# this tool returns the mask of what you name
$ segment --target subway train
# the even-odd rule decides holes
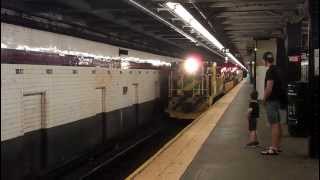
[[[173,66],[169,76],[169,94],[168,92],[169,99],[168,106],[166,110],[170,118],[179,119],[195,119],[209,107],[211,106],[216,99],[229,91],[238,83],[243,79],[243,74],[242,70],[228,63],[221,66],[219,66],[215,63],[202,62],[196,58],[191,57],[180,63]]]
[[[62,169],[67,165],[98,152],[112,150],[122,146],[132,137],[136,138],[138,133],[149,133],[151,125],[161,121],[166,103],[161,103],[168,98],[161,92],[167,93],[167,76],[162,74],[162,71],[147,63],[125,62],[106,58],[110,56],[118,57],[120,47],[96,42],[74,37],[42,31],[14,25],[1,23],[1,134],[1,179],[8,180],[35,179],[49,179],[44,176]],[[170,57],[162,56],[132,49],[126,49],[129,56],[142,59],[154,59],[170,61]],[[99,55],[95,57],[89,56],[90,54]],[[11,36],[13,32],[16,36]]]

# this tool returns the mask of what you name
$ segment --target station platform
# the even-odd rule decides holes
[[[248,138],[246,114],[249,97],[252,87],[247,81],[243,81],[219,100],[207,111],[194,121],[185,129],[138,169],[127,178],[138,180],[147,179],[172,180],[176,179],[191,180],[197,179],[206,180],[254,180],[258,179],[263,180],[319,180],[319,167],[318,160],[308,158],[307,152],[308,144],[306,138],[294,138],[289,136],[285,124],[283,124],[283,134],[284,134],[282,146],[283,152],[277,156],[261,156],[260,151],[264,148],[245,148]],[[266,114],[262,106],[258,127],[259,139],[262,146],[268,146],[270,142],[270,131],[266,119]]]

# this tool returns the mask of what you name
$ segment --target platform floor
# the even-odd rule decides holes
[[[307,138],[294,138],[289,136],[284,124],[284,134],[282,147],[283,151],[279,156],[264,156],[260,155],[260,149],[249,149],[244,146],[247,141],[247,122],[245,116],[248,104],[249,94],[252,88],[248,82],[242,82],[220,100],[201,117],[196,121],[184,132],[165,147],[156,155],[130,176],[127,179],[174,179],[193,180],[197,179],[204,180],[284,180],[319,180],[319,161],[307,158]],[[261,110],[261,117],[258,125],[260,141],[263,146],[267,146],[270,141],[270,130],[266,122],[266,115],[263,107]]]
[[[294,138],[289,136],[285,124],[284,127],[284,134],[282,147],[283,151],[280,156],[264,156],[260,155],[260,149],[250,149],[244,148],[247,138],[247,125],[245,117],[245,113],[248,105],[249,93],[251,90],[251,84],[245,83],[232,103],[224,114],[218,125],[208,138],[196,156],[183,175],[181,179],[186,180],[192,179],[211,180],[215,179],[222,180],[310,180],[319,180],[319,161],[307,158],[307,148],[308,146],[306,138]],[[260,141],[263,145],[267,146],[270,141],[270,130],[267,124],[265,110],[261,106],[261,117],[258,126]]]

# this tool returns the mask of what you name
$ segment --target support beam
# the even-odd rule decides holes
[[[224,12],[234,11],[243,12],[260,11],[292,11],[296,9],[297,5],[298,4],[294,4],[286,5],[288,4],[283,4],[281,5],[258,5],[240,6],[233,6],[230,8],[226,8]],[[211,5],[210,7],[212,7]]]
[[[258,1],[242,1],[233,0],[229,1],[213,1],[213,3],[208,7],[214,8],[218,8],[235,7],[240,8],[244,7],[257,6],[282,6],[280,5],[286,6],[295,5],[298,3],[302,3],[305,1],[303,0],[288,0],[284,1],[280,0],[276,0]]]
[[[278,13],[275,13],[271,11],[263,11],[254,13],[246,12],[225,12],[221,13],[215,17],[222,18],[223,18],[236,17],[234,16],[245,18],[249,17],[262,18],[281,18],[283,17],[282,14]]]
[[[256,30],[260,31],[261,30],[267,31],[275,29],[281,29],[281,26],[229,26],[225,28],[225,31],[247,31],[245,30],[251,31],[252,29],[252,31]]]
[[[269,31],[263,30],[229,30],[231,31],[227,31],[226,34],[243,34],[258,33],[269,33]]]
[[[252,20],[256,21],[254,20],[261,20],[259,21],[267,20],[272,21],[272,20],[276,21],[283,20],[283,17],[281,16],[227,16],[227,18],[226,16],[227,20],[235,20],[240,21],[244,20],[245,21]]]
[[[228,19],[222,22],[222,24],[232,24],[230,25],[234,24],[249,23],[255,24],[266,23],[279,24],[277,23],[284,24],[284,21],[281,19],[274,19],[276,18],[268,19],[251,19],[253,18],[249,19],[242,19],[241,21],[232,19],[233,18],[228,18]]]
[[[254,85],[254,90],[258,90],[256,88],[256,79],[257,75],[256,75],[257,61],[257,51],[256,53],[257,47],[257,40],[255,40],[255,44],[254,55],[254,73],[253,71],[254,75],[254,83],[253,81]]]

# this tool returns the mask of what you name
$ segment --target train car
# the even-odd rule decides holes
[[[224,93],[227,93],[229,91],[237,84],[243,79],[243,75],[242,70],[241,70],[236,67],[223,67],[221,70],[222,75],[223,73],[224,79],[223,88]]]
[[[234,87],[238,82],[242,80],[241,71],[234,67],[218,67],[216,63],[202,62],[197,60],[193,58],[190,58],[181,63],[173,65],[169,77],[169,101],[167,110],[166,110],[169,115],[169,117],[177,119],[189,119],[189,120],[197,118],[197,117],[211,106],[216,98],[226,93]]]
[[[84,160],[102,153],[130,147],[152,132],[154,124],[162,121],[167,98],[167,73],[163,71],[162,64],[175,59],[132,49],[127,49],[129,54],[133,54],[120,61],[119,51],[120,47],[68,36],[9,24],[1,23],[1,111],[7,113],[1,113],[1,175],[1,179],[13,180],[30,179],[51,179],[46,176],[57,175],[61,172],[69,172],[69,167],[76,167]],[[72,47],[72,51],[65,48]],[[54,49],[43,47],[52,47],[54,45]]]

